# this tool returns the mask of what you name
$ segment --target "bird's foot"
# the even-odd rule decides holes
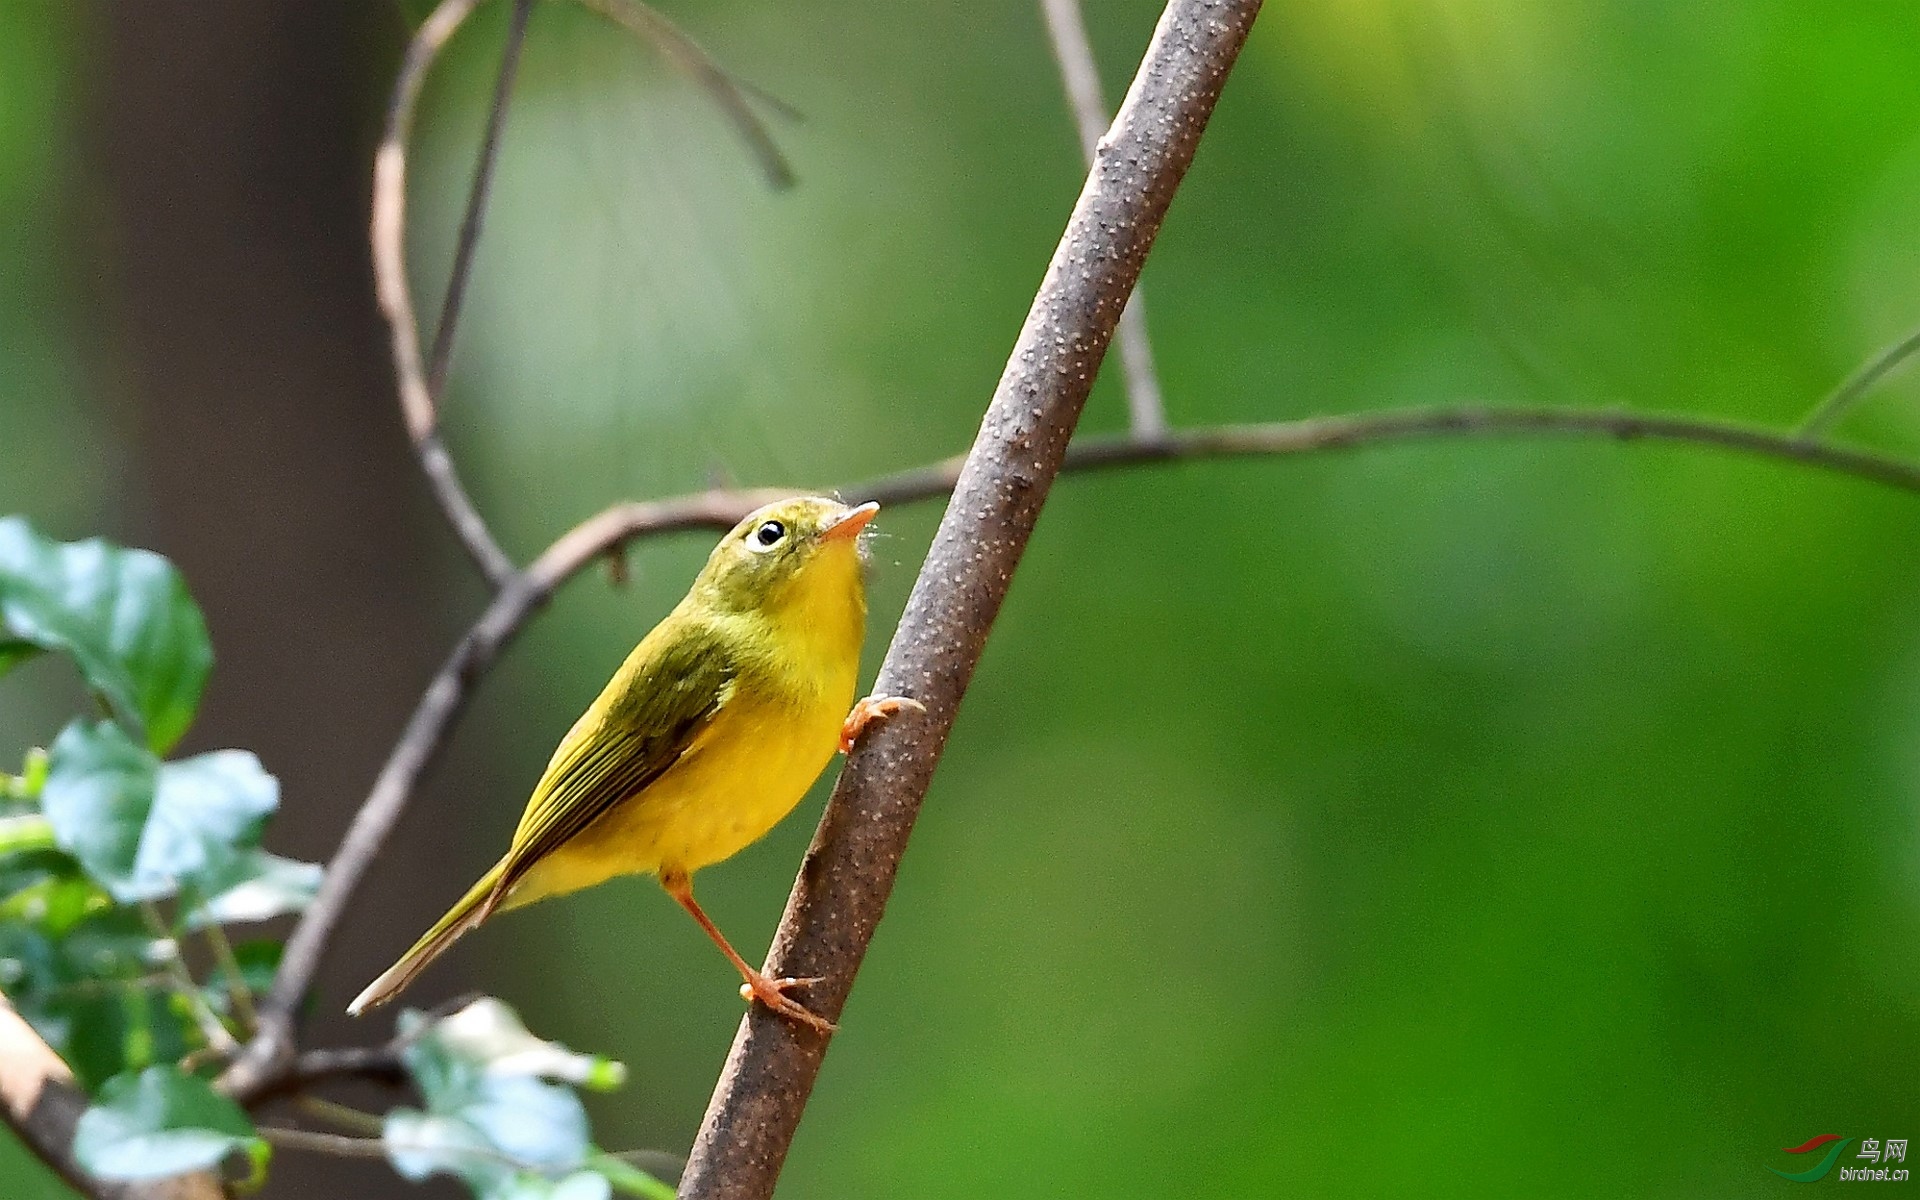
[[[901,711],[908,710],[922,713],[926,711],[924,704],[909,697],[876,694],[858,700],[843,723],[839,743],[840,753],[850,753],[859,738],[871,724],[890,717]]]
[[[775,1012],[807,1025],[822,1035],[833,1033],[837,1028],[834,1024],[815,1014],[785,994],[787,989],[806,986],[822,982],[824,977],[793,977],[771,978],[756,971],[749,974],[740,987],[741,998],[751,1003],[755,1000]]]

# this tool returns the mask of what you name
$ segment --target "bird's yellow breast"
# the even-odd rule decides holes
[[[723,640],[740,654],[737,675],[718,713],[668,770],[530,868],[510,897],[508,908],[588,887],[620,874],[693,871],[726,859],[764,835],[795,807],[834,755],[842,722],[854,699],[865,622],[859,561],[849,547],[842,562],[817,563],[800,586],[806,589],[771,611],[736,618],[765,627],[737,630]]]

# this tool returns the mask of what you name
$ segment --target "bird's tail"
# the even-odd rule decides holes
[[[496,864],[426,933],[395,963],[364,989],[348,1006],[347,1013],[355,1016],[389,1001],[413,981],[424,968],[467,932],[481,923],[492,913],[501,897],[496,894],[504,864]]]

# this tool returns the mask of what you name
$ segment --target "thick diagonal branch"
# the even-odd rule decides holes
[[[1174,0],[1169,4],[1071,215],[964,466],[879,674],[877,690],[918,698],[927,710],[884,723],[855,751],[838,783],[789,901],[766,968],[777,975],[825,977],[807,995],[808,1006],[831,1019],[839,1015],[889,895],[899,862],[958,707],[1067,447],[1122,310],[1258,10],[1259,0]],[[740,1200],[770,1196],[825,1053],[826,1037],[757,1007],[744,1018],[697,1139],[680,1190],[681,1197]]]

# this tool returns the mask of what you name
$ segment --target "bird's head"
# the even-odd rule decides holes
[[[745,517],[715,546],[695,588],[721,607],[737,611],[779,609],[816,594],[824,599],[836,592],[851,592],[856,604],[861,602],[863,561],[862,534],[879,509],[875,502],[852,507],[824,497],[797,497],[768,504]]]

